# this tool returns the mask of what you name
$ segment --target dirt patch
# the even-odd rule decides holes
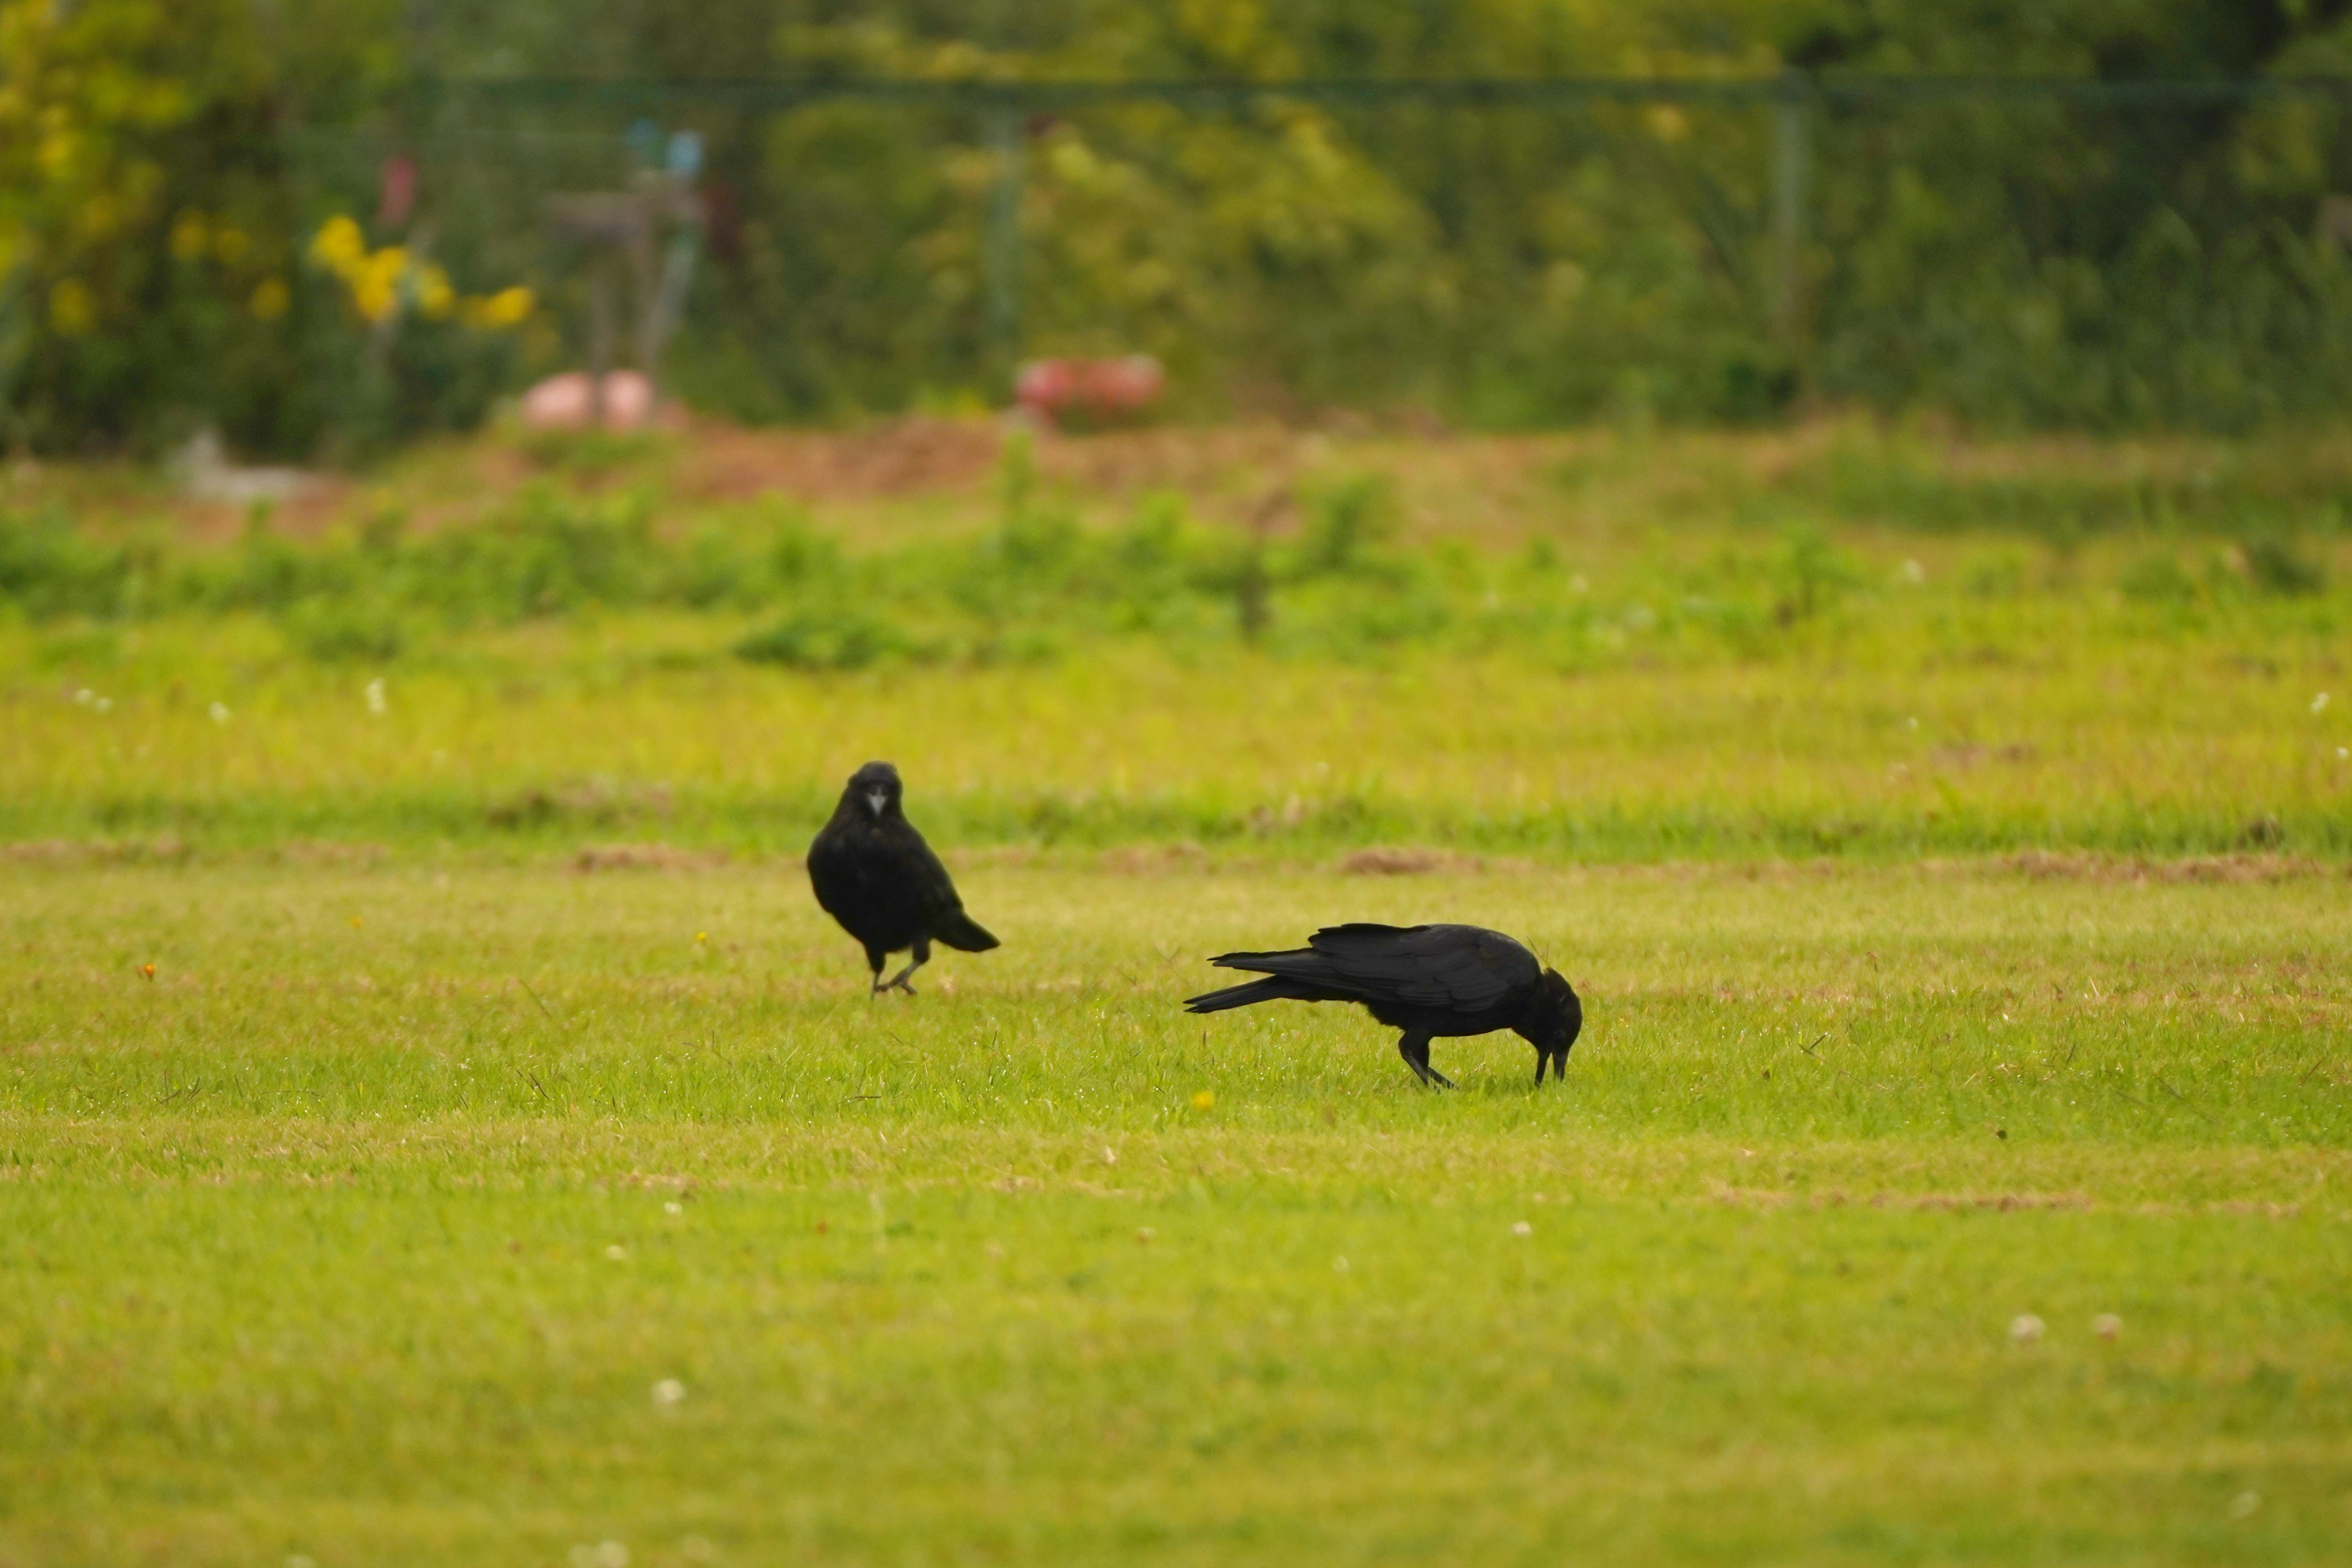
[[[1097,860],[1101,870],[1117,875],[1139,876],[1204,870],[1213,865],[1210,854],[1196,844],[1176,843],[1163,846],[1137,846],[1105,851]]]
[[[276,847],[270,857],[280,865],[327,868],[372,868],[390,858],[390,847],[380,843],[319,840],[296,840]]]
[[[55,839],[0,844],[0,863],[55,868],[112,864],[178,864],[186,860],[193,852],[188,845],[169,835],[143,840],[75,840]]]
[[[1442,873],[1475,874],[1486,870],[1486,863],[1482,858],[1455,852],[1409,847],[1374,847],[1349,852],[1338,861],[1338,870],[1349,875],[1402,876]]]
[[[742,500],[776,493],[808,501],[876,499],[973,488],[983,482],[997,462],[1006,430],[996,418],[947,419],[912,416],[845,432],[746,428],[714,423],[697,424],[677,473],[680,492],[709,500]]]
[[[680,492],[708,500],[742,500],[775,494],[815,503],[981,491],[987,486],[1016,426],[998,416],[958,418],[908,416],[846,431],[751,429],[708,422],[696,424],[677,471]],[[1125,500],[1155,490],[1180,491],[1200,508],[1215,510],[1222,500],[1247,510],[1328,459],[1330,443],[1324,436],[1276,424],[1233,426],[1168,426],[1076,435],[1037,430],[1030,437],[1037,472],[1045,482],[1087,495]]]
[[[612,871],[690,871],[719,868],[727,865],[730,858],[725,850],[690,850],[659,842],[646,843],[626,843],[583,847],[575,853],[571,863],[572,869],[582,874]]]
[[[1851,1206],[1919,1211],[1978,1211],[2001,1213],[2050,1210],[2089,1210],[2095,1206],[2090,1195],[2079,1193],[1945,1193],[1897,1194],[1883,1192],[1851,1197],[1843,1192],[1794,1193],[1781,1190],[1724,1186],[1712,1194],[1717,1203],[1775,1211],[1797,1203],[1817,1210]]]
[[[2027,851],[1998,858],[1991,863],[2002,870],[2041,880],[2070,880],[2107,883],[2210,884],[2269,883],[2352,877],[2352,865],[2340,866],[2307,857],[2248,853],[2163,859],[2117,857],[2089,852]],[[1922,864],[1935,869],[1966,868],[1966,861],[1928,861]]]

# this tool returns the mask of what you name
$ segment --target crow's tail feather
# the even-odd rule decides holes
[[[999,939],[980,926],[960,909],[931,930],[933,939],[950,948],[966,952],[983,952],[1001,946]]]
[[[1252,1005],[1265,1001],[1282,999],[1317,1000],[1318,994],[1289,978],[1278,975],[1234,985],[1190,998],[1183,1005],[1188,1013],[1203,1014]]]

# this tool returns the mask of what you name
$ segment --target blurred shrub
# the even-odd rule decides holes
[[[2290,536],[2273,533],[2258,536],[2245,542],[2243,552],[2249,580],[2259,592],[2284,595],[2307,595],[2323,592],[2326,578],[2324,560],[2301,551]]]
[[[2121,574],[2117,584],[2126,597],[2138,603],[2159,605],[2181,605],[2195,602],[2200,596],[2199,583],[2169,551],[2145,555],[2128,564]]]
[[[335,599],[304,599],[288,607],[284,616],[285,627],[296,646],[313,659],[322,662],[387,662],[396,658],[406,644],[405,631],[396,612],[384,604]]]
[[[1837,547],[1819,527],[1803,523],[1787,530],[1772,553],[1770,571],[1776,592],[1773,614],[1784,626],[1807,621],[1834,606],[1843,596],[1864,583],[1866,575],[1850,555]]]
[[[125,550],[92,542],[75,531],[62,507],[49,507],[26,515],[0,510],[0,602],[11,603],[36,619],[69,616],[111,616],[124,612],[131,564]]]
[[[488,295],[460,295],[445,268],[394,243],[371,249],[354,219],[305,212],[317,195],[296,166],[289,121],[363,112],[397,63],[389,12],[329,7],[257,7],[240,0],[0,0],[0,444],[65,452],[107,447],[152,451],[209,426],[243,453],[362,453],[428,430],[468,427],[518,374],[517,331],[533,302],[511,279]]]
[[[1702,563],[1648,562],[1598,590],[1547,539],[1491,557],[1448,540],[1418,546],[1396,537],[1393,494],[1377,479],[1347,476],[1307,487],[1288,531],[1211,526],[1191,518],[1178,497],[1147,494],[1117,526],[1083,528],[1067,500],[1041,488],[1017,451],[1007,459],[994,525],[974,535],[849,556],[794,507],[775,502],[721,510],[665,531],[646,494],[581,496],[543,482],[526,487],[477,523],[412,535],[394,509],[308,542],[286,538],[257,510],[241,537],[223,547],[168,549],[87,539],[58,510],[0,511],[0,611],[68,629],[171,615],[253,614],[276,622],[295,652],[320,662],[383,662],[413,655],[442,629],[658,606],[710,616],[718,633],[693,658],[735,657],[796,671],[847,671],[908,663],[1016,664],[1078,656],[1105,639],[1146,637],[1183,649],[1245,642],[1275,655],[1379,661],[1417,647],[1503,653],[1567,670],[1637,658],[1770,658],[1798,644],[1864,635],[1887,614],[1921,615],[1981,650],[1987,623],[2007,614],[1978,602],[2052,591],[2075,595],[2096,554],[2036,588],[2020,547],[1888,593],[1884,571],[1867,566],[1811,521],[1760,541],[1738,534]],[[2339,617],[2315,557],[2264,565],[2253,548],[2200,572],[2168,547],[2127,561],[2116,579],[2127,601],[2189,616],[2263,616],[2318,628]]]
[[[901,628],[879,615],[849,606],[810,606],[795,610],[770,626],[738,640],[734,650],[744,659],[801,670],[835,671],[862,669],[884,661],[907,658],[919,652],[917,643]]]

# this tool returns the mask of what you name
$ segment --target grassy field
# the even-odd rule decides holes
[[[1215,434],[1117,447],[1065,441],[915,490],[752,502],[708,496],[691,448],[649,447],[617,473],[509,472],[522,458],[494,442],[473,453],[483,494],[461,515],[446,454],[322,513],[218,541],[218,519],[47,476],[0,493],[1,838],[232,852],[310,839],[529,858],[616,837],[755,854],[804,843],[849,768],[877,754],[900,761],[926,817],[950,843],[1095,847],[1179,841],[1304,855],[1393,842],[1582,860],[2084,849],[2158,856],[2261,849],[2352,856],[2350,456],[2337,442],[2254,452],[1955,447],[1833,430],[1825,436],[1382,443],[1238,450],[1265,471],[1235,478]],[[1264,535],[1233,522],[1235,492],[1276,499]],[[844,437],[828,467],[787,440],[798,469],[829,475],[866,448]]]
[[[1381,879],[1177,862],[1141,870],[995,857],[961,867],[971,904],[1008,939],[999,953],[942,958],[919,999],[867,1001],[856,953],[813,909],[794,867],[589,876],[541,868],[24,868],[5,873],[0,1108],[0,1332],[11,1418],[0,1431],[0,1563],[564,1563],[617,1542],[635,1563],[1462,1561],[2328,1563],[2352,1527],[2352,1061],[2345,1054],[2352,905],[2336,877],[2176,882],[1959,868],[1514,871]],[[1481,919],[1527,934],[1585,989],[1592,1019],[1564,1085],[1530,1089],[1531,1053],[1513,1037],[1440,1047],[1459,1093],[1416,1090],[1385,1035],[1353,1010],[1291,1006],[1200,1021],[1175,1007],[1225,945],[1273,943],[1334,917]]]
[[[0,1565],[1241,1563],[2326,1563],[2352,1539],[2352,443],[1975,443],[1840,425],[1746,437],[1607,433],[1510,440],[1175,431],[1041,444],[1024,470],[984,427],[920,426],[835,437],[718,432],[583,447],[487,439],[332,484],[257,529],[125,471],[0,469]],[[1516,1036],[1438,1046],[1457,1093],[1424,1093],[1360,1011],[1296,1006],[1188,1018],[1215,951],[1286,943],[1338,919],[1467,919],[1522,934],[1585,993],[1589,1023],[1564,1082],[1538,1091]],[[1002,951],[939,958],[917,999],[867,1000],[860,956],[813,906],[796,858],[846,772],[887,755]]]

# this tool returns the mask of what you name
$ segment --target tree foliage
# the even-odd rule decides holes
[[[1410,405],[1487,426],[1614,416],[1700,421],[1771,417],[1804,396],[2013,426],[2242,426],[2340,413],[2352,335],[2352,278],[2326,203],[2352,179],[2352,140],[2332,99],[2100,105],[2016,95],[1814,107],[1797,316],[1776,315],[1769,106],[1603,105],[1575,110],[1337,104],[1270,95],[1237,108],[1129,102],[1031,119],[1020,131],[1019,338],[992,331],[988,214],[1007,172],[981,113],[949,105],[830,100],[780,112],[700,100],[661,113],[708,142],[710,247],[668,371],[697,402],[750,417],[826,417],[1000,396],[1010,353],[1153,352],[1193,412]],[[1912,0],[1042,0],[1022,5],[827,0],[394,5],[391,1],[0,0],[0,412],[9,441],[47,447],[157,439],[209,421],[247,448],[303,452],[469,420],[530,357],[417,321],[372,341],[304,257],[321,223],[372,215],[380,158],[397,152],[423,167],[418,212],[370,230],[482,295],[526,283],[551,303],[534,349],[542,363],[582,352],[582,258],[542,234],[535,206],[553,191],[627,179],[623,132],[640,110],[583,100],[492,114],[429,83],[480,76],[976,79],[1401,77],[2016,73],[2099,79],[2343,73],[2352,60],[2347,0],[2080,0],[1965,9]]]

